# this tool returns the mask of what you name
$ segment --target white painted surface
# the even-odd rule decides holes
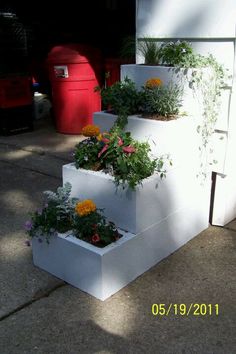
[[[204,200],[199,200],[198,207],[184,208],[162,219],[159,223],[136,235],[125,233],[123,237],[118,241],[102,249],[98,248],[83,241],[76,239],[72,236],[66,237],[62,234],[50,240],[49,246],[46,242],[40,243],[34,238],[32,244],[33,250],[33,260],[35,265],[47,271],[55,276],[101,300],[105,300],[128,284],[140,275],[182,246],[202,231],[208,227],[208,218],[206,213],[208,206]]]
[[[236,8],[234,0],[228,0],[224,1],[218,0],[167,0],[136,0],[136,27],[137,37],[141,37],[146,35],[158,37],[167,37],[180,38],[185,36],[190,37],[216,38],[233,37],[235,36],[235,30]]]
[[[220,180],[216,184],[216,189],[213,213],[213,225],[217,219],[216,225],[223,225],[227,222],[236,217],[235,204],[236,197],[234,193],[235,189],[236,171],[235,155],[236,147],[236,129],[235,122],[236,112],[235,105],[236,101],[235,90],[236,68],[236,2],[233,0],[228,0],[224,2],[220,0],[172,0],[168,1],[162,0],[136,0],[136,38],[149,37],[157,38],[160,43],[165,39],[167,40],[184,39],[189,40],[196,51],[202,55],[212,54],[224,67],[229,69],[229,73],[233,77],[228,83],[229,88],[223,92],[223,100],[216,126],[215,143],[215,159],[219,163],[212,165],[212,170],[220,173],[217,178]],[[143,63],[143,58],[137,55],[137,63]],[[221,179],[222,172],[227,178]],[[221,141],[222,133],[226,138]],[[221,207],[221,205],[227,205],[227,208]],[[231,193],[232,198],[228,195]]]
[[[227,132],[228,138],[224,167],[224,174],[217,174],[216,179],[216,185],[214,199],[214,205],[212,217],[212,224],[215,225],[224,226],[236,217],[236,161],[235,157],[236,147],[236,102],[235,81],[234,84],[231,100],[229,118],[229,127]]]
[[[117,189],[111,176],[102,172],[97,172],[81,169],[76,169],[73,163],[63,166],[63,184],[70,182],[72,186],[71,196],[83,199],[92,199],[96,204],[98,208],[104,208],[104,215],[119,227],[133,233],[139,233],[162,220],[183,207],[195,205],[198,201],[199,195],[201,196],[202,188],[199,181],[196,177],[196,170],[192,168],[186,167],[171,168],[167,173],[167,177],[161,180],[158,176],[154,175],[144,180],[142,185],[137,186],[135,192],[129,188],[124,189],[120,187]]]
[[[223,226],[225,225],[235,218],[236,212],[236,176],[231,174],[227,175],[217,174],[216,179],[216,184],[214,202],[214,207],[212,221],[213,225]]]

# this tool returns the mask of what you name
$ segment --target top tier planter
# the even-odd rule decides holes
[[[198,100],[195,95],[193,90],[188,86],[191,81],[193,72],[201,70],[204,76],[208,77],[211,71],[210,68],[197,69],[175,68],[177,67],[160,66],[156,65],[152,66],[140,64],[129,64],[121,66],[121,80],[123,80],[126,76],[134,82],[137,89],[141,89],[141,88],[145,83],[148,79],[156,77],[160,78],[163,82],[163,85],[167,85],[171,83],[176,84],[181,87],[182,87],[183,91],[182,111],[186,112],[189,115],[193,115],[197,117],[201,115],[201,107]]]

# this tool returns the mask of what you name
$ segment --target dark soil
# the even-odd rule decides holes
[[[143,115],[138,115],[139,118],[144,118],[153,120],[166,121],[175,120],[179,118],[179,116],[178,115],[168,116],[169,117],[158,115],[149,115],[145,114],[147,115],[141,114]]]

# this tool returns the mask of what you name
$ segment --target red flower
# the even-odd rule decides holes
[[[108,149],[108,145],[104,145],[104,146],[100,152],[99,152],[98,157],[99,159],[101,155]]]
[[[118,146],[122,146],[123,144],[123,142],[121,138],[119,136],[118,139]]]
[[[100,241],[100,236],[98,234],[94,234],[92,237],[92,243],[96,243]]]
[[[125,146],[127,147],[123,147],[123,151],[126,153],[133,153],[137,150],[133,147],[131,146]]]

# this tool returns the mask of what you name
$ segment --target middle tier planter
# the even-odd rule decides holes
[[[122,186],[117,187],[114,183],[114,179],[111,175],[98,171],[93,171],[76,168],[74,162],[63,166],[63,184],[70,182],[72,186],[71,196],[83,199],[92,199],[96,204],[98,208],[105,208],[104,213],[107,218],[115,223],[121,229],[137,234],[156,224],[173,213],[182,208],[195,205],[198,198],[203,192],[200,188],[199,182],[196,176],[196,171],[190,167],[183,169],[182,167],[172,168],[167,172],[167,177],[161,180],[158,175],[154,175],[148,178],[144,179],[142,185],[138,185],[134,191],[127,187],[123,189]]]
[[[128,117],[128,123],[125,128],[125,131],[131,132],[133,138],[142,142],[146,141],[150,144],[151,152],[154,156],[159,156],[163,154],[170,154],[170,158],[172,159],[174,166],[180,165],[183,167],[192,163],[196,168],[199,164],[198,160],[200,141],[200,136],[197,132],[197,122],[193,117],[187,116],[167,121],[156,120],[145,118],[136,115],[132,115]],[[114,124],[118,116],[116,115],[103,111],[93,113],[93,123],[98,126],[102,132],[110,130]]]

